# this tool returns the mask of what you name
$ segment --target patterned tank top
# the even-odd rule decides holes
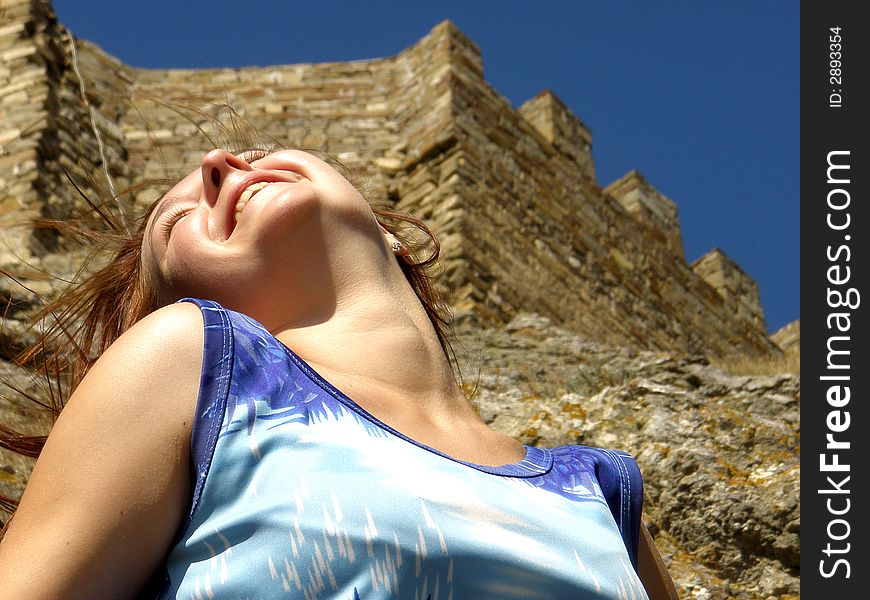
[[[642,599],[647,597],[635,571],[642,491],[641,477],[633,459],[623,452],[572,445],[549,449],[527,446],[524,459],[511,465],[485,466],[459,460],[409,438],[372,416],[326,380],[254,320],[209,301],[186,299],[201,307],[205,329],[203,369],[191,446],[195,478],[188,517],[165,563],[163,598],[206,599],[258,599],[263,598],[369,600],[392,598],[422,600],[575,598]]]

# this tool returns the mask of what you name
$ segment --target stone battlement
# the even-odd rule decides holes
[[[377,196],[428,221],[443,242],[444,282],[454,309],[484,324],[504,324],[519,312],[535,312],[593,339],[639,348],[715,355],[779,353],[767,337],[755,283],[722,257],[689,265],[684,261],[676,206],[634,171],[603,189],[595,180],[590,131],[551,91],[545,91],[515,109],[485,81],[480,49],[450,22],[443,22],[415,44],[392,57],[363,61],[236,69],[148,70],[128,67],[90,43],[75,39],[56,19],[46,0],[0,0],[0,188],[0,219],[18,221],[39,215],[72,216],[87,208],[63,172],[75,179],[86,194],[109,194],[155,179],[169,179],[195,167],[206,149],[231,142],[243,145],[273,144],[324,149],[366,176]],[[3,234],[10,251],[0,250],[0,266],[10,267],[24,259],[37,265],[62,249],[62,240],[11,229]],[[158,196],[158,188],[137,190],[110,203],[110,210],[134,213]],[[213,119],[225,104],[239,115],[223,133]]]

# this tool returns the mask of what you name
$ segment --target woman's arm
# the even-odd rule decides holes
[[[19,507],[0,546],[0,598],[119,598],[135,596],[164,557],[187,509],[189,498],[189,443],[201,371],[203,339],[201,314],[195,304],[183,303],[166,307],[145,318],[122,336],[97,361],[71,397],[53,429],[31,477]]]
[[[679,597],[674,583],[659,553],[645,524],[641,523],[640,529],[638,553],[638,573],[650,600],[678,600]]]

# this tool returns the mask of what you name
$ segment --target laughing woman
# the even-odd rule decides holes
[[[85,322],[78,348],[94,348],[102,355],[93,363],[73,353],[67,370],[77,384],[50,434],[0,547],[0,598],[127,598],[144,593],[170,598],[402,598],[485,599],[665,597],[672,588],[640,521],[641,483],[635,462],[624,453],[577,446],[531,448],[487,427],[470,406],[450,367],[443,314],[421,262],[391,230],[397,216],[374,210],[334,167],[309,153],[290,150],[255,157],[212,150],[197,169],[167,192],[113,261],[74,291],[73,312]]]

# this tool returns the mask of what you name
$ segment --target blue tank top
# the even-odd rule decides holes
[[[185,299],[200,306],[205,324],[203,370],[191,445],[194,480],[190,512],[166,561],[166,584],[161,597],[193,599],[266,598],[368,600],[391,598],[422,600],[574,598],[642,599],[647,597],[635,571],[642,491],[641,477],[634,460],[622,452],[573,445],[547,449],[527,446],[523,461],[496,467],[463,462],[413,440],[378,420],[329,383],[254,320],[209,301]]]

